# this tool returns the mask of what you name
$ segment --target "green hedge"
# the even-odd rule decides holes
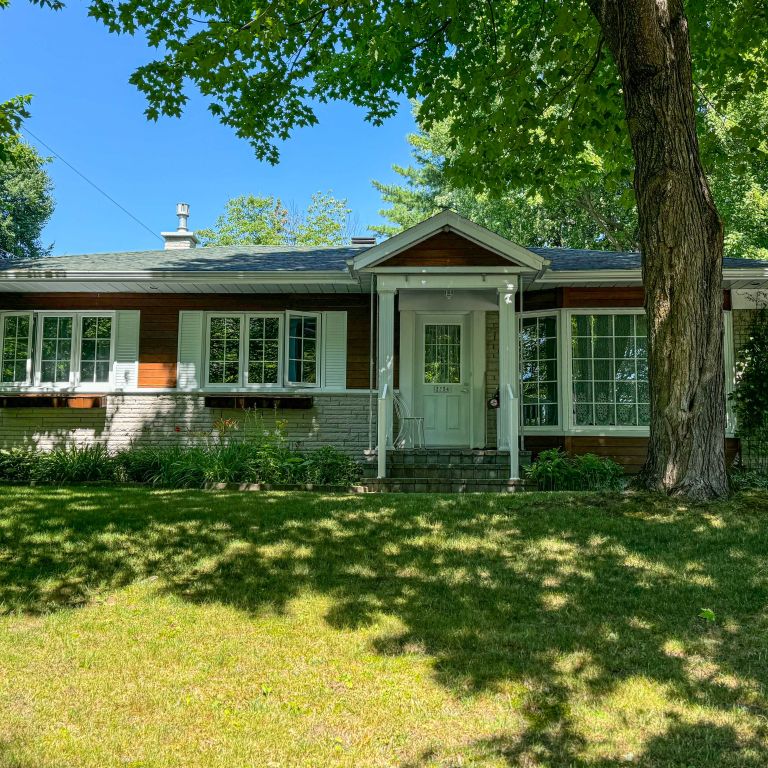
[[[164,447],[138,447],[111,454],[102,446],[70,447],[43,452],[26,449],[0,450],[0,481],[21,483],[32,482],[59,484],[83,482],[136,482],[171,488],[201,488],[212,483],[240,483],[350,485],[360,480],[361,467],[349,456],[330,446],[305,454],[291,450],[285,445],[268,441],[254,442],[244,441],[222,444]]]

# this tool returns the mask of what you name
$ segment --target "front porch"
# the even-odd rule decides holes
[[[355,260],[354,269],[367,280],[376,297],[377,429],[376,433],[377,477],[469,483],[491,481],[516,483],[520,478],[519,424],[520,418],[517,308],[521,288],[546,266],[546,260],[450,213],[446,212],[373,248]],[[424,468],[434,461],[434,476],[393,474],[407,464],[397,462],[419,455],[392,451],[403,448],[426,448]],[[478,477],[463,470],[477,463],[478,451],[492,450],[492,476]],[[455,468],[438,460],[444,450],[449,457],[454,449],[465,453]],[[488,320],[492,317],[495,331],[494,346],[488,346]],[[411,426],[403,432],[404,420]],[[490,395],[495,407],[489,410]]]

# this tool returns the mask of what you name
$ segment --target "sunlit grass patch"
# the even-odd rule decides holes
[[[522,494],[518,496],[336,496],[149,491],[136,488],[0,489],[0,767],[126,766],[451,766],[743,766],[768,765],[768,566],[768,495],[752,493],[718,505],[691,505],[647,495]]]

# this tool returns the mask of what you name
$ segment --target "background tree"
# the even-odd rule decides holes
[[[585,171],[590,150],[603,159],[605,179],[632,180],[636,199],[649,329],[651,408],[649,456],[641,479],[647,487],[704,499],[727,493],[723,437],[725,424],[722,349],[722,281],[723,229],[702,164],[696,127],[697,111],[711,109],[721,112],[768,87],[768,9],[762,0],[697,0],[684,7],[683,0],[572,0],[566,3],[535,0],[382,0],[376,3],[338,3],[333,0],[255,0],[245,3],[223,3],[216,0],[90,0],[90,13],[115,32],[133,34],[143,29],[150,44],[160,49],[158,59],[138,68],[131,79],[148,98],[147,116],[180,115],[188,99],[186,81],[193,81],[208,98],[211,112],[252,142],[259,157],[277,161],[277,141],[286,139],[294,128],[316,123],[316,104],[340,98],[364,107],[375,124],[397,113],[400,95],[422,99],[421,114],[426,128],[449,118],[451,137],[459,151],[448,172],[489,191],[513,188],[539,189],[556,175],[578,179]],[[745,129],[743,139],[751,151],[765,150],[765,138]]]
[[[42,245],[41,234],[53,211],[52,183],[44,167],[49,160],[40,156],[35,149],[17,138],[5,141],[5,156],[0,161],[0,250],[16,258],[32,258],[48,254],[52,247]]]
[[[449,122],[445,121],[433,125],[429,131],[423,129],[406,137],[412,148],[413,164],[406,167],[396,165],[392,167],[405,184],[372,183],[389,207],[379,211],[391,223],[369,227],[381,235],[392,235],[421,221],[445,208],[449,208],[497,233],[523,245],[620,250],[637,250],[637,223],[631,184],[624,180],[610,187],[602,181],[602,161],[591,153],[592,173],[569,186],[567,177],[558,189],[553,183],[543,185],[542,190],[518,188],[510,188],[489,193],[455,179],[448,170],[456,150],[452,149]],[[418,121],[418,107],[413,113]]]
[[[406,167],[392,166],[404,184],[373,183],[389,206],[380,212],[390,223],[370,227],[373,231],[389,236],[413,225],[447,207],[523,245],[618,250],[637,250],[639,246],[634,194],[629,181],[610,186],[602,182],[602,159],[592,154],[593,173],[573,181],[556,179],[544,185],[543,192],[533,189],[508,189],[491,195],[455,181],[448,172],[452,154],[449,126],[444,122],[407,136],[414,162]],[[724,221],[726,256],[768,260],[768,164],[764,153],[747,151],[740,138],[742,124],[761,135],[768,135],[768,96],[764,95],[736,107],[726,117],[710,110],[701,111],[702,154],[712,183],[713,194]],[[418,106],[413,114],[418,122]]]
[[[277,197],[246,195],[230,199],[226,204],[224,214],[218,218],[213,228],[197,230],[196,234],[203,246],[255,245],[338,246],[348,242],[352,232],[351,211],[346,200],[338,200],[328,193],[314,193],[306,210],[301,211],[294,207],[287,209]]]

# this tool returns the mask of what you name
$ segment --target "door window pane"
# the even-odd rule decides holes
[[[27,380],[27,366],[30,348],[31,330],[30,316],[26,314],[4,316],[2,329],[3,335],[2,362],[0,366],[0,380],[5,383],[21,383]]]
[[[313,316],[289,316],[288,362],[288,379],[290,383],[297,383],[314,385],[318,383],[318,319]]]
[[[50,316],[43,318],[41,337],[41,357],[40,361],[41,381],[45,383],[68,383],[70,379],[72,350],[73,316],[64,316],[56,317]]]
[[[248,382],[252,384],[278,384],[280,338],[280,323],[278,317],[251,317],[249,321],[248,336]]]
[[[642,426],[648,424],[648,387],[646,353],[647,345],[645,315],[639,313],[631,314],[571,315],[573,380],[572,387],[574,405],[573,416],[576,425],[623,426]]]
[[[240,379],[240,352],[241,322],[239,316],[229,317],[211,317],[209,329],[209,351],[208,380],[210,384],[238,384]]]
[[[80,361],[80,380],[84,383],[105,383],[109,381],[110,373],[112,325],[112,317],[83,317],[81,322]]]
[[[527,426],[543,426],[558,425],[557,324],[555,316],[545,317],[524,317],[521,322],[520,339],[524,403],[529,404],[523,410],[523,423]]]
[[[428,384],[461,384],[461,324],[424,324],[424,382]]]

